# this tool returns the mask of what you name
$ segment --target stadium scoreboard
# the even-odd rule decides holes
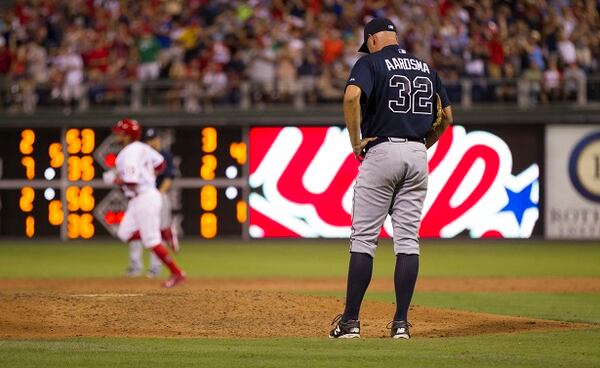
[[[120,148],[108,128],[75,127],[61,128],[0,128],[0,236],[35,238],[46,237],[59,237],[65,239],[89,239],[99,236],[114,235],[126,209],[127,201],[120,188],[105,184],[101,179],[104,171],[112,169]],[[164,147],[173,153],[177,176],[170,194],[173,206],[175,224],[184,235],[212,238],[222,235],[241,236],[248,216],[243,177],[247,159],[247,149],[242,128],[204,126],[198,127],[169,128],[161,130],[161,141]]]
[[[173,222],[183,236],[210,239],[221,236],[241,238],[347,238],[351,231],[352,193],[359,166],[352,153],[346,129],[339,124],[297,125],[282,124],[264,125],[193,125],[159,128],[162,146],[173,153],[176,175],[170,195],[173,212]],[[108,127],[75,126],[71,127],[24,127],[0,128],[0,237],[84,239],[114,235],[126,209],[127,200],[120,188],[102,183],[102,173],[113,168],[120,148]],[[429,186],[420,229],[420,237],[447,238],[459,236],[499,238],[526,238],[543,233],[540,217],[543,151],[543,129],[537,126],[520,126],[519,131],[500,125],[454,126],[443,135],[437,145],[428,150]],[[392,236],[393,226],[389,218],[384,222],[382,237]]]

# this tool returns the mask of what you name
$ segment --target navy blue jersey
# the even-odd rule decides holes
[[[164,150],[160,150],[160,153],[163,157],[165,161],[165,168],[163,172],[156,176],[156,185],[158,189],[163,181],[167,178],[173,180],[176,176],[173,155],[168,151]]]
[[[436,111],[436,99],[435,92],[439,94],[443,107],[448,107],[450,103],[445,89],[437,73],[429,65],[395,45],[390,45],[377,52],[364,56],[357,61],[350,74],[347,85],[355,85],[361,88],[361,110],[362,114],[361,129],[362,137],[385,137],[424,138],[431,129]]]

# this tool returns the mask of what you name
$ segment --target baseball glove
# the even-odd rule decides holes
[[[441,104],[441,99],[438,93],[436,93],[436,111],[435,118],[432,125],[432,129],[435,130],[439,127],[442,122],[443,113],[442,102]]]

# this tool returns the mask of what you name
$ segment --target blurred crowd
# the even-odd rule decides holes
[[[340,100],[349,70],[360,56],[356,51],[362,41],[362,26],[373,17],[387,16],[397,25],[401,46],[436,67],[448,86],[459,85],[460,79],[486,80],[481,92],[499,100],[516,99],[518,79],[528,81],[533,99],[542,102],[572,98],[580,81],[598,72],[600,56],[600,0],[518,0],[514,1],[468,0],[359,0],[355,1],[319,0],[18,0],[2,2],[0,17],[0,106],[29,109],[38,104],[64,104],[68,109],[81,105],[82,99],[94,104],[119,104],[129,100],[134,82],[142,82],[145,96],[160,95],[172,109],[185,108],[190,112],[215,103],[238,104],[243,97],[255,104],[291,101],[299,96],[309,103]]]

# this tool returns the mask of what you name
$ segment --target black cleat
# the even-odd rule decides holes
[[[329,332],[329,338],[336,339],[338,338],[343,339],[360,338],[360,321],[356,320],[351,320],[344,322],[341,320],[342,316],[340,313],[332,322],[331,325],[336,325],[336,327]]]
[[[406,321],[392,321],[391,324],[391,332],[390,334],[393,339],[409,339],[411,338],[409,330],[409,327],[412,327],[412,325]]]

